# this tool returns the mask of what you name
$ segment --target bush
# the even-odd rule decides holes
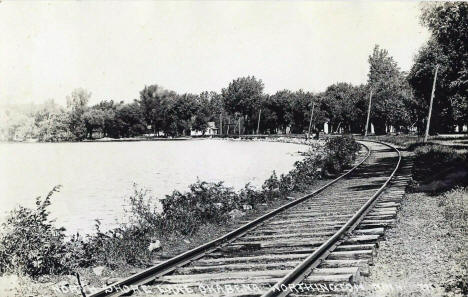
[[[360,150],[360,146],[352,137],[346,136],[341,137],[332,137],[327,139],[325,146],[325,155],[323,163],[324,169],[330,173],[335,174],[341,171],[345,168],[350,166],[356,157],[356,153]]]
[[[271,201],[281,197],[280,188],[280,182],[278,179],[275,171],[273,171],[272,175],[263,183],[262,187],[263,197],[264,195],[266,201]]]
[[[290,181],[292,185],[291,190],[300,191],[304,190],[316,180],[320,178],[321,172],[319,171],[322,161],[322,157],[320,156],[310,155],[302,160],[296,162],[293,170],[288,173],[291,179]]]
[[[60,186],[55,186],[42,201],[41,197],[36,197],[36,206],[34,209],[26,208],[21,206],[11,212],[7,218],[6,222],[2,224],[2,233],[0,236],[0,272],[14,271],[30,275],[34,277],[46,274],[52,274],[69,272],[70,268],[69,264],[71,256],[64,242],[65,237],[64,228],[57,228],[53,226],[54,221],[49,218],[49,214],[48,207],[50,206],[53,193],[59,191]]]
[[[132,195],[127,199],[130,207],[126,211],[129,222],[107,231],[102,231],[100,221],[96,219],[95,233],[86,236],[74,235],[68,243],[69,248],[73,253],[77,266],[86,267],[93,265],[104,265],[110,267],[116,267],[122,264],[129,264],[139,266],[150,263],[152,253],[148,248],[149,244],[157,238],[161,238],[162,230],[161,215],[157,205],[151,202],[158,201],[152,197],[148,191],[139,189],[134,184],[134,190]]]
[[[145,228],[141,226],[129,224],[120,226],[102,233],[100,229],[100,222],[96,223],[96,233],[85,237],[76,234],[69,243],[70,249],[74,251],[76,265],[82,267],[88,267],[94,265],[104,265],[113,268],[128,264],[136,266],[140,266],[149,264],[152,256],[151,252],[148,248],[158,229]]]
[[[214,183],[210,183],[202,181],[199,181],[189,186],[189,191],[184,193],[176,191],[166,197],[162,202],[163,210],[161,220],[163,229],[169,232],[178,232],[185,235],[195,232],[200,225],[206,223],[219,223],[226,220],[230,211],[237,208],[241,208],[241,202],[238,195],[232,188],[224,186],[222,182]]]
[[[249,183],[247,183],[244,188],[240,190],[239,195],[240,202],[243,206],[244,204],[252,206],[254,208],[255,208],[257,204],[269,202],[268,197],[268,195],[264,195],[264,192],[258,190]]]

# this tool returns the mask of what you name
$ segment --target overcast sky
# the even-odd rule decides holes
[[[267,94],[283,89],[321,91],[334,82],[366,83],[368,68],[367,58],[376,43],[387,49],[403,70],[409,70],[418,48],[428,39],[429,33],[419,23],[419,4],[414,2],[258,2],[128,2],[124,1],[20,2],[1,1],[0,6],[0,103],[14,103],[41,102],[51,98],[64,105],[65,98],[74,88],[83,87],[92,92],[91,104],[106,99],[130,101],[137,98],[143,86],[155,83],[178,92],[198,93],[205,90],[219,91],[233,79],[242,76],[253,75],[263,80]]]

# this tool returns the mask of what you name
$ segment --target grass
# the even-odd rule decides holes
[[[450,147],[434,144],[427,144],[416,147],[414,150],[413,180],[412,191],[418,191],[437,193],[449,190],[458,186],[468,186],[468,153],[460,153]]]
[[[456,240],[452,248],[453,248],[454,252],[452,256],[459,265],[455,265],[450,271],[451,277],[443,284],[447,291],[452,291],[461,292],[464,296],[468,296],[468,254],[466,248],[466,241],[468,234],[468,188],[457,188],[441,195],[439,202],[439,207],[441,207],[445,219],[448,225],[451,227],[449,235]]]

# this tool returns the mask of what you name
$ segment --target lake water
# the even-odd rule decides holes
[[[307,150],[304,145],[267,142],[251,142],[220,140],[192,140],[182,141],[63,143],[24,143],[0,144],[0,218],[4,218],[6,213],[19,204],[30,207],[34,206],[35,197],[46,194],[56,185],[62,185],[61,191],[53,196],[51,208],[52,216],[57,218],[57,225],[66,227],[68,233],[79,232],[92,232],[96,219],[100,219],[105,227],[113,226],[123,215],[123,207],[126,199],[133,190],[134,182],[139,187],[149,189],[155,197],[163,197],[175,190],[186,190],[188,185],[199,179],[209,181],[225,181],[226,185],[239,189],[249,182],[258,186],[276,170],[277,174],[285,173],[292,169],[295,161],[301,159],[300,152]]]

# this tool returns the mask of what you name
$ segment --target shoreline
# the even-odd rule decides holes
[[[84,142],[88,143],[97,142],[118,142],[153,141],[180,141],[193,140],[216,139],[239,139],[243,140],[260,139],[283,138],[290,138],[294,139],[299,138],[305,139],[305,134],[271,134],[249,135],[239,135],[231,134],[229,135],[216,135],[194,136],[165,137],[151,136],[142,136],[123,138],[111,138],[107,137],[92,139],[85,139],[77,141],[40,141],[36,139],[30,139],[23,141],[0,141],[0,143],[80,143]]]
[[[151,265],[154,265],[183,252],[196,247],[213,239],[221,236],[245,224],[245,220],[252,220],[297,198],[316,189],[329,182],[329,178],[324,178],[316,179],[303,190],[294,190],[288,194],[287,198],[271,200],[271,202],[259,204],[256,208],[245,209],[242,216],[235,217],[221,224],[209,223],[202,225],[199,230],[193,234],[185,235],[173,235],[165,238],[161,238],[161,249],[152,256]],[[85,288],[94,287],[103,287],[109,282],[116,278],[133,274],[145,268],[144,267],[126,264],[115,267],[109,267],[105,265],[94,265],[76,270],[80,274],[81,281]],[[59,296],[64,293],[58,292],[55,288],[64,286],[69,288],[77,286],[77,280],[75,276],[71,275],[52,275],[48,274],[41,277],[37,280],[26,276],[19,277],[19,282],[23,283],[22,288],[27,287],[28,293],[52,296]],[[356,160],[352,163],[359,162],[362,158],[362,152],[356,155]]]
[[[237,142],[261,142],[265,143],[272,142],[298,144],[302,147],[285,147],[281,150],[287,152],[287,155],[295,155],[294,159],[289,162],[288,169],[279,172],[287,174],[289,170],[294,169],[294,162],[297,160],[302,160],[309,149],[310,143],[304,143],[303,141],[290,138],[282,140],[278,139],[271,140],[267,139],[251,139],[213,138],[197,138],[193,139],[187,139],[187,141],[192,140],[214,140],[223,141],[226,146],[230,146],[229,142],[232,141],[233,145]],[[226,187],[232,187],[235,191],[239,191],[249,182],[259,189],[263,183],[275,170],[278,174],[277,167],[270,170],[264,170],[265,174],[255,175],[248,179],[242,182],[242,177],[238,183],[238,179],[232,179],[228,176],[223,178],[222,176],[217,179],[212,180],[208,177],[201,179],[216,182],[222,181]],[[155,200],[164,199],[166,195],[170,195],[176,190],[183,192],[188,191],[191,184],[196,182],[198,174],[194,174],[190,184],[180,188],[172,187],[167,191],[157,193],[152,190]],[[125,189],[118,194],[121,204],[118,208],[128,208],[129,206],[127,199],[130,194],[133,193],[132,180]],[[3,215],[1,215],[3,221],[13,209],[17,208],[20,204],[23,205],[33,206],[34,198],[39,194],[29,195],[27,199],[31,202],[30,205],[22,200],[17,200],[13,207],[6,208],[2,211]],[[118,220],[120,224],[128,221],[126,220],[122,221],[120,217],[116,216],[111,221],[106,216],[101,230],[107,230],[115,227],[118,225],[113,221]],[[95,216],[88,220],[90,226],[87,232],[78,232],[84,235],[96,233],[93,227],[95,219],[103,220],[103,217]],[[154,184],[159,184],[154,181],[151,183],[140,183],[140,188],[149,188]],[[73,228],[75,224],[71,223],[71,232],[67,230],[68,237],[75,233]],[[118,197],[112,191],[100,196]],[[266,149],[275,151],[275,147],[267,144],[265,144]],[[212,146],[216,147],[217,143],[205,142],[205,146]],[[42,192],[43,196],[48,193],[48,189]],[[178,144],[174,143],[174,146],[179,146],[183,143]],[[199,145],[195,142],[192,142],[192,145]],[[161,180],[158,174],[157,176],[158,180]],[[260,176],[263,178],[256,178]],[[83,197],[90,196],[90,194]],[[108,224],[105,223],[106,219]],[[145,146],[145,144],[140,145]]]

